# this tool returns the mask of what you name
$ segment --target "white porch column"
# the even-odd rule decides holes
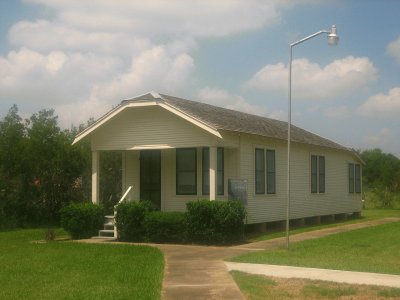
[[[122,157],[121,161],[122,167],[122,191],[121,195],[123,195],[125,192],[127,188],[126,183],[126,151],[122,151]]]
[[[98,204],[99,202],[99,175],[100,177],[99,152],[97,151],[92,151],[92,202]]]
[[[209,175],[210,185],[209,183],[210,189],[210,201],[216,199],[216,185],[217,165],[217,147],[210,147],[209,150],[209,165],[210,169],[209,171]]]

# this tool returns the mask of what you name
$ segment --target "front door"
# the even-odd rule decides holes
[[[161,207],[161,150],[144,150],[140,152],[140,200],[146,200],[151,201],[160,211]]]

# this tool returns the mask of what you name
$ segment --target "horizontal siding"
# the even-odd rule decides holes
[[[351,153],[306,145],[292,144],[291,177],[291,218],[300,218],[313,216],[355,212],[361,210],[361,194],[348,194],[348,163],[358,163]],[[225,148],[225,196],[218,199],[227,199],[228,179],[248,179],[248,223],[272,222],[285,219],[286,213],[286,198],[287,147],[285,141],[264,138],[248,135],[241,135],[238,141],[240,148]],[[166,211],[186,211],[186,201],[208,198],[202,195],[201,168],[201,147],[197,148],[197,176],[198,180],[197,195],[176,195],[176,149],[162,149],[162,208]],[[257,147],[275,150],[276,162],[276,194],[270,195],[255,195],[254,149]],[[325,194],[310,194],[310,155],[325,156],[326,190]],[[126,186],[134,185],[133,199],[139,199],[140,193],[140,162],[139,157],[140,151],[126,151],[126,167],[125,174]]]
[[[291,153],[291,189],[290,218],[294,219],[314,216],[355,212],[361,210],[361,194],[348,194],[348,188],[347,165],[351,162],[355,162],[354,158],[350,153],[319,147],[315,147],[308,145],[292,144]],[[287,192],[286,187],[287,175],[287,142],[242,135],[241,139],[240,156],[240,170],[241,178],[248,179],[248,223],[268,222],[286,219],[286,210]],[[276,154],[276,195],[255,195],[254,148],[263,147],[267,149],[274,149]],[[311,194],[310,187],[310,154],[325,156],[326,190],[325,194]]]
[[[140,199],[140,163],[139,156],[140,152],[136,151],[126,151],[125,162],[125,185],[126,187],[131,186],[133,187],[133,191],[129,194],[128,199],[129,200],[136,200]]]
[[[139,147],[153,146],[162,148],[169,147],[175,148],[184,147],[195,147],[208,145],[219,146],[226,146],[233,147],[237,146],[237,140],[234,135],[226,133],[223,140],[217,137],[184,119],[158,106],[140,107],[126,109],[93,132],[91,138],[93,151],[100,150],[127,150]]]
[[[197,150],[197,195],[176,195],[176,149],[167,149],[161,150],[162,155],[161,155],[162,197],[162,207],[164,211],[186,211],[186,203],[189,201],[201,199],[208,199],[209,195],[202,195],[202,181],[201,177],[202,167],[202,152],[200,146]],[[125,185],[128,186],[133,185],[133,194],[130,195],[130,198],[136,200],[140,198],[140,151],[126,151],[125,166],[126,164],[125,173]],[[225,148],[225,163],[224,186],[224,196],[217,196],[218,199],[227,199],[228,181],[229,178],[238,178],[237,155],[238,151],[235,149]]]

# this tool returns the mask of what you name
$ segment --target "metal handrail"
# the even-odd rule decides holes
[[[124,201],[126,197],[129,193],[133,187],[134,186],[129,186],[128,188],[119,201],[114,207],[118,206],[120,203]]]
[[[122,203],[133,187],[134,186],[129,186],[128,188],[123,195],[116,205],[114,207],[114,236],[116,239],[118,234],[117,231],[116,218],[117,213],[116,209],[118,205]]]

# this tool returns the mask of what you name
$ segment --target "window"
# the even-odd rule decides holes
[[[311,155],[311,193],[325,193],[325,157],[323,156]]]
[[[275,177],[276,179],[275,162],[275,151],[273,150],[268,150],[266,151],[267,159],[267,193],[270,194],[274,194],[276,191],[276,182]]]
[[[361,168],[359,164],[356,164],[355,167],[355,192],[357,193],[361,193]]]
[[[319,193],[325,193],[325,157],[321,156],[319,156]]]
[[[255,149],[255,190],[256,194],[264,194],[265,192],[265,166],[264,149]]]
[[[197,161],[196,148],[184,148],[182,149],[176,149],[176,191],[177,195],[197,195]]]
[[[317,193],[317,182],[318,178],[317,169],[317,156],[313,155],[311,157],[311,193]]]
[[[360,164],[355,164],[351,163],[348,165],[348,169],[349,173],[348,175],[349,183],[349,193],[361,193],[361,168]]]
[[[202,150],[202,195],[209,195],[210,188],[209,183],[209,148],[205,146]],[[217,195],[224,195],[224,148],[218,148],[217,151],[217,175],[216,173],[217,179]]]
[[[349,193],[354,193],[354,189],[355,175],[355,171],[354,164],[352,164],[350,163],[348,167],[349,175],[348,174],[349,182]]]
[[[256,148],[255,151],[255,190],[256,194],[265,194],[266,191],[268,195],[269,194],[276,194],[276,175],[275,154],[275,150],[267,150]]]

